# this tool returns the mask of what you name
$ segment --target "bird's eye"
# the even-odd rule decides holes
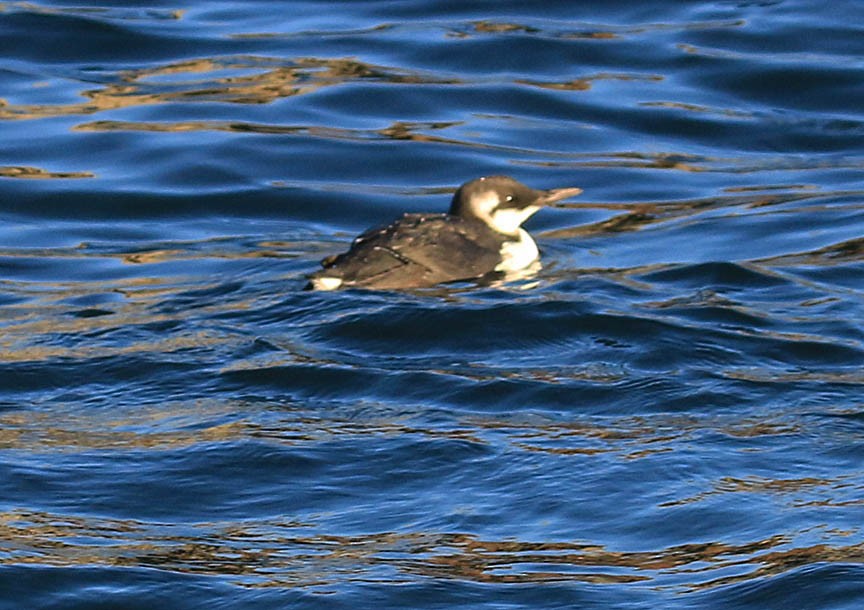
[[[512,195],[508,195],[505,197],[505,201],[508,202],[512,202],[514,198],[514,196]]]

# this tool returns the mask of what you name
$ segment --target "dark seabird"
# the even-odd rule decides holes
[[[582,192],[578,187],[546,190],[535,190],[507,176],[488,176],[467,182],[455,191],[448,214],[407,214],[386,226],[368,230],[355,239],[347,252],[325,258],[322,262],[323,269],[312,274],[307,289],[324,290],[352,287],[375,289],[404,289],[434,286],[441,283],[481,278],[485,276],[518,277],[519,273],[538,265],[539,252],[534,239],[520,226],[543,206],[577,195]]]

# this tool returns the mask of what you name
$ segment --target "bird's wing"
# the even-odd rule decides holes
[[[325,269],[314,275],[340,278],[347,284],[383,288],[403,288],[429,286],[444,282],[478,277],[492,271],[499,261],[498,252],[500,245],[497,239],[475,229],[471,224],[451,216],[440,215],[408,214],[388,226],[367,231],[354,240],[349,252],[323,261]]]

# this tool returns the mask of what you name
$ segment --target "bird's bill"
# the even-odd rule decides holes
[[[577,187],[564,187],[566,188],[549,189],[551,190],[541,191],[540,197],[536,200],[535,204],[540,205],[549,205],[581,194],[583,190]]]

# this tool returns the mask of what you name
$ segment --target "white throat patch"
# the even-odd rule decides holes
[[[541,208],[534,206],[528,206],[520,209],[516,208],[500,208],[492,212],[490,221],[490,225],[498,232],[510,235],[515,234],[519,231],[522,224]]]
[[[497,193],[490,191],[489,192],[473,197],[470,203],[472,210],[477,217],[483,220],[486,224],[496,231],[508,235],[517,235],[523,222],[524,222],[540,209],[539,206],[530,206],[523,208],[498,208],[501,202]]]

